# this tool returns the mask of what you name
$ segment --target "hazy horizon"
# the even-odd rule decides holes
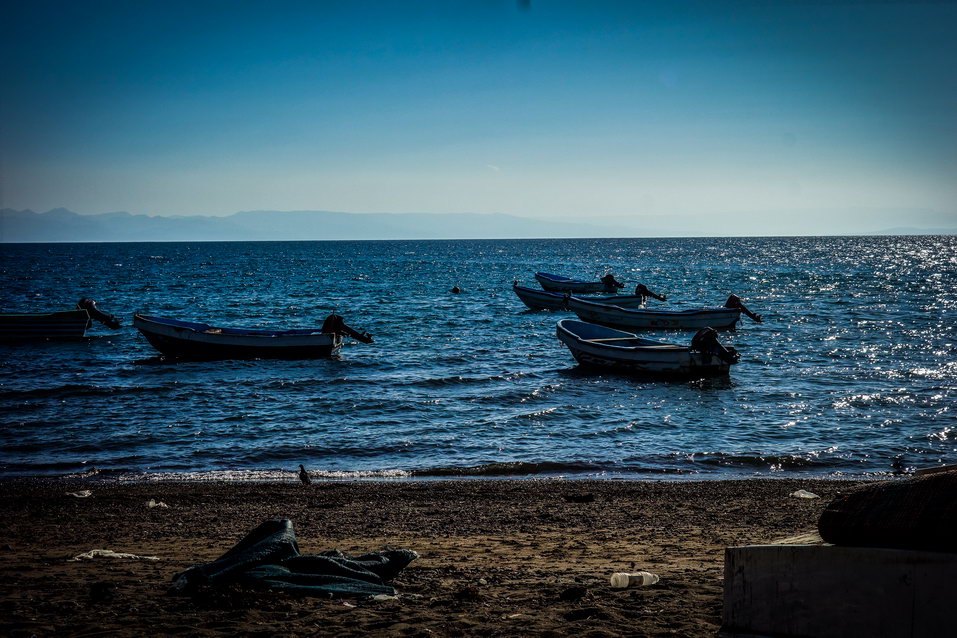
[[[359,214],[331,211],[241,211],[225,216],[151,216],[117,212],[83,216],[62,208],[41,213],[0,209],[0,243],[62,242],[199,241],[382,240],[455,239],[609,238],[821,236],[817,229],[827,224],[833,236],[900,235],[955,235],[957,230],[950,217],[926,211],[872,210],[825,224],[832,214],[796,211],[786,217],[729,213],[716,220],[708,216],[681,215],[613,217],[575,217],[548,219],[500,214],[460,213],[377,213]]]
[[[496,214],[577,224],[592,219],[697,223],[714,229],[731,216],[761,227],[760,234],[792,234],[804,215],[817,235],[843,234],[842,228],[871,225],[866,216],[896,210],[884,226],[957,228],[957,58],[957,4],[897,2],[707,3],[533,2],[382,3],[376,5],[286,2],[272,7],[226,3],[102,3],[93,7],[43,2],[8,6],[1,46],[5,62],[0,110],[0,208],[41,211],[63,207],[87,216],[115,210],[150,216],[228,216],[239,211],[343,211],[352,214]],[[914,210],[934,221],[916,224]]]

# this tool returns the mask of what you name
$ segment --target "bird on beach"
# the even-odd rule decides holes
[[[312,482],[303,464],[300,464],[299,467],[300,468],[299,477],[300,480],[303,484],[308,485]]]
[[[902,474],[906,473],[906,465],[902,454],[899,454],[893,459],[892,464],[893,474]]]

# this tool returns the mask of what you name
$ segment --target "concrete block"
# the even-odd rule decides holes
[[[913,638],[957,636],[957,554],[888,549],[810,545],[765,545],[725,548],[725,565],[723,623],[720,635],[725,637],[838,638],[861,636],[872,638]]]

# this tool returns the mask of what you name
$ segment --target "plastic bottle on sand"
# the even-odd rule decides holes
[[[622,588],[643,586],[655,584],[659,581],[659,576],[655,574],[645,571],[631,573],[614,573],[609,580],[613,588]]]

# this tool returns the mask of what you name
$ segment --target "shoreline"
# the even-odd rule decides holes
[[[836,471],[826,474],[812,472],[780,471],[762,473],[708,472],[676,470],[637,472],[615,472],[611,471],[589,472],[494,473],[438,470],[374,470],[338,471],[307,468],[311,479],[318,483],[376,482],[389,483],[401,483],[461,481],[520,482],[541,481],[592,482],[695,482],[773,480],[810,480],[868,482],[890,480],[913,474],[914,468],[900,472],[868,472],[853,474]],[[117,483],[127,484],[140,483],[227,483],[250,484],[258,483],[279,484],[298,481],[299,470],[278,468],[268,469],[237,469],[221,470],[159,471],[100,470],[94,467],[83,471],[45,474],[0,474],[0,482],[60,481],[96,484]]]
[[[363,636],[528,635],[542,636],[713,635],[720,626],[724,547],[764,543],[816,530],[817,517],[831,498],[863,482],[825,479],[758,479],[690,482],[581,480],[367,481],[298,483],[190,482],[121,483],[55,479],[0,480],[0,514],[8,522],[0,532],[0,553],[4,558],[0,604],[0,634],[14,636],[109,634],[131,636],[147,633],[202,635],[262,634]],[[198,599],[167,595],[172,576],[192,565],[217,559],[262,521],[277,518],[291,518],[304,555],[336,548],[352,555],[389,547],[415,550],[420,555],[393,581],[400,597],[382,601],[303,598],[272,592],[231,591]],[[613,572],[647,570],[661,576],[658,585],[614,591],[607,580]],[[101,558],[76,563],[68,559],[94,548],[159,557],[154,561]],[[800,488],[822,496],[811,500],[788,496]],[[65,492],[90,489],[92,496],[76,499]],[[169,507],[147,508],[150,498]]]

